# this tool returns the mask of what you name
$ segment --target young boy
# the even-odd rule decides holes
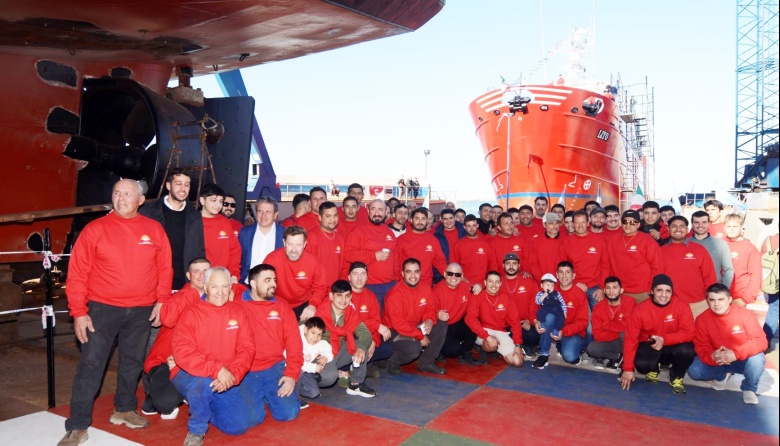
[[[304,362],[301,372],[301,376],[296,386],[296,390],[299,396],[313,399],[319,396],[320,392],[318,384],[321,378],[320,373],[326,364],[334,359],[332,348],[329,342],[321,340],[326,327],[322,318],[315,316],[306,320],[304,324],[299,326],[303,343],[303,348]],[[308,404],[305,400],[299,399],[301,409],[307,408]]]
[[[550,332],[553,337],[558,337],[559,332],[563,328],[566,318],[566,304],[560,293],[554,289],[555,284],[557,280],[552,274],[548,273],[542,276],[541,283],[541,291],[538,292],[535,299],[535,303],[540,306],[537,312],[536,318],[541,324],[543,329]]]

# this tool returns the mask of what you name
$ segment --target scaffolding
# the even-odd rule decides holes
[[[737,4],[736,81],[736,124],[735,147],[735,187],[741,187],[744,178],[751,166],[764,155],[768,148],[777,147],[778,137],[778,101],[780,97],[778,87],[779,80],[778,65],[778,0],[739,0]]]
[[[637,188],[641,188],[645,197],[655,197],[655,157],[654,134],[654,88],[649,85],[647,77],[643,83],[624,85],[619,74],[617,80],[613,80],[611,85],[617,88],[617,98],[621,120],[620,129],[623,145],[621,164],[621,202],[630,200]]]

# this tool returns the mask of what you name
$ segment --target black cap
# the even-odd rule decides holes
[[[671,278],[665,274],[658,274],[653,278],[652,283],[652,289],[654,289],[659,285],[667,285],[673,289],[673,284]]]
[[[504,256],[503,261],[504,262],[511,260],[514,260],[519,261],[519,257],[514,253],[508,253]]]
[[[641,221],[641,219],[638,211],[634,210],[626,210],[622,215],[622,219],[629,218],[635,219],[637,222]]]
[[[598,208],[595,208],[591,211],[590,216],[592,216],[599,213],[605,215],[607,214],[605,209],[600,207],[596,207]]]
[[[352,263],[351,262],[349,269],[349,273],[350,273],[355,269],[359,269],[361,268],[366,270],[367,272],[367,266],[366,264],[362,262],[357,261]]]

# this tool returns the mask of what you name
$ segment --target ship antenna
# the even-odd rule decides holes
[[[542,52],[543,74],[545,83],[547,80],[547,76],[546,65],[547,57],[545,47],[544,21],[543,6],[543,0],[540,0],[540,16],[541,38]]]

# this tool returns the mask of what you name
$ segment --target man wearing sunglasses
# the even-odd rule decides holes
[[[625,292],[640,303],[648,298],[653,276],[663,273],[663,263],[660,253],[660,249],[656,241],[649,235],[638,231],[641,220],[638,212],[634,210],[628,210],[623,213],[621,221],[622,229],[622,234],[610,238],[607,247],[611,272],[610,274],[621,278]]]
[[[235,196],[231,194],[226,193],[224,198],[223,205],[221,212],[229,221],[233,229],[234,233],[237,238],[239,231],[243,228],[243,224],[237,220],[233,218],[236,212],[237,206],[237,202]]]
[[[471,352],[475,344],[476,336],[465,323],[465,316],[469,301],[472,296],[469,285],[463,282],[463,270],[458,263],[450,263],[444,271],[445,279],[433,288],[432,301],[433,308],[437,309],[437,316],[439,320],[447,323],[447,331],[444,344],[441,350],[441,357],[457,358],[458,363],[476,366],[480,363],[472,356]]]

